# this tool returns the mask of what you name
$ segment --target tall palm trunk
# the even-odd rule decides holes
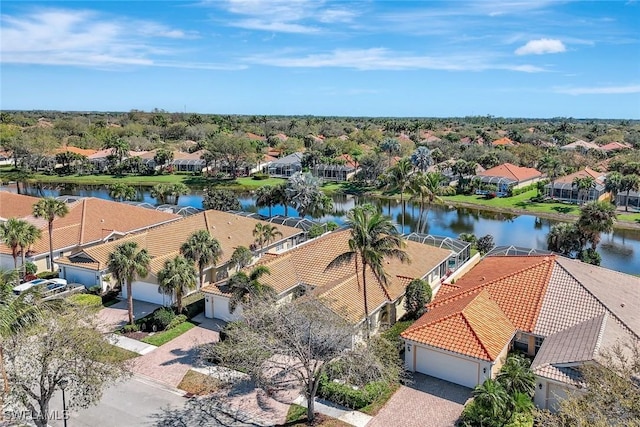
[[[630,193],[630,189],[627,189],[626,193],[625,206],[625,212],[628,212],[629,197]]]
[[[134,325],[133,308],[132,285],[132,279],[128,279],[127,282],[127,292],[128,312],[129,324]]]
[[[364,308],[365,313],[366,333],[366,338],[368,342],[370,338],[370,329],[371,325],[370,324],[369,313],[367,293],[366,274],[366,268],[367,264],[365,260],[363,259],[362,275],[363,283]]]
[[[50,220],[48,224],[49,238],[49,247],[50,263],[50,267],[52,273],[54,271],[53,256],[53,240],[52,236],[53,228],[53,220]]]
[[[5,396],[8,396],[10,390],[10,386],[8,380],[8,376],[6,370],[4,358],[3,347],[0,343],[0,371],[2,376],[3,384],[3,390],[0,394],[0,408],[4,408],[4,402]],[[4,419],[4,411],[0,411],[0,421]]]
[[[406,207],[404,201],[403,192],[401,188],[401,194],[400,194],[402,209],[402,216],[401,220],[402,228],[401,234],[404,234],[405,220],[405,211]]]
[[[200,285],[199,289],[203,289],[202,288],[204,284],[204,266],[199,263],[198,262],[199,270],[199,279]]]
[[[26,274],[26,265],[25,267],[26,259],[25,248],[21,246],[21,267],[23,278]]]

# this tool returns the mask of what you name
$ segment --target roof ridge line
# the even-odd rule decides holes
[[[468,304],[465,308],[460,311],[460,313],[462,317],[476,339],[476,340],[480,345],[486,355],[488,356],[489,360],[492,360],[492,357],[482,340],[478,335],[475,330],[468,318],[464,310],[468,307]],[[475,301],[475,297],[471,302]]]
[[[539,266],[548,261],[553,261],[543,259],[555,256],[553,255],[549,255],[545,255],[533,256],[543,258],[540,262],[534,264],[524,268],[515,271],[509,274],[506,274],[490,281],[485,282],[477,284],[470,288],[465,290],[464,294],[465,293],[481,289],[489,285],[504,279],[534,268]],[[442,300],[433,302],[434,305],[439,305],[448,302],[447,299],[454,299],[455,295],[445,296]],[[527,258],[531,258],[532,256],[526,256]],[[519,257],[526,257],[524,256],[516,256]]]
[[[80,223],[80,230],[79,243],[82,245],[84,241],[84,237],[85,223],[87,207],[86,204],[86,199],[82,199],[82,211]]]

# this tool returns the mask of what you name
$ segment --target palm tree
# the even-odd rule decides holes
[[[264,185],[266,186],[261,187],[256,190],[256,207],[262,207],[267,206],[269,209],[269,217],[273,216],[272,215],[272,208],[275,203],[275,196],[274,187],[268,185]]]
[[[606,175],[605,182],[605,191],[609,192],[611,196],[612,203],[617,204],[617,195],[620,190],[621,192],[622,184],[622,175],[618,172],[613,171]]]
[[[425,211],[425,205],[429,207],[435,202],[441,203],[442,199],[438,196],[438,192],[442,183],[443,177],[439,172],[429,172],[425,173],[419,173],[412,175],[410,182],[409,191],[412,195],[410,200],[413,201],[419,200],[420,208],[418,222],[416,226],[416,231],[423,232],[428,219],[428,210],[421,229],[420,227],[422,218]]]
[[[182,255],[179,255],[170,260],[166,260],[163,269],[158,272],[159,292],[172,296],[175,294],[176,300],[176,305],[177,313],[181,314],[183,310],[183,306],[182,302],[183,296],[191,290],[195,289],[197,281],[196,274],[193,264]]]
[[[535,390],[536,378],[530,368],[530,362],[525,357],[515,354],[508,357],[497,376],[496,380],[503,386],[509,395],[513,395],[516,393],[522,393],[527,395],[533,397]]]
[[[492,379],[487,379],[481,384],[475,387],[472,393],[475,402],[480,406],[486,408],[494,420],[502,419],[507,411],[509,404],[509,397],[505,389],[496,381]]]
[[[275,296],[275,291],[269,286],[261,284],[259,280],[264,274],[270,274],[268,267],[262,265],[253,269],[249,275],[242,271],[236,273],[230,277],[228,284],[230,288],[232,296],[229,302],[229,307],[232,313],[239,303],[248,303],[252,298],[259,297],[264,297]]]
[[[625,208],[625,212],[628,212],[628,207],[629,197],[630,191],[640,191],[640,176],[633,174],[627,174],[622,177],[621,181],[621,185],[620,187],[621,191],[626,191]]]
[[[167,198],[170,192],[170,185],[161,183],[153,186],[150,192],[151,197],[155,198],[159,204],[163,204],[167,203]]]
[[[215,238],[206,230],[198,230],[190,236],[186,242],[181,246],[180,251],[186,258],[194,263],[198,265],[199,281],[199,287],[202,288],[204,281],[204,269],[207,265],[211,265],[215,266],[219,260],[222,254],[222,250],[219,241]]]
[[[170,195],[173,199],[173,204],[178,205],[179,199],[181,195],[185,195],[190,194],[190,190],[188,186],[183,183],[174,183],[174,184],[170,186]]]
[[[572,185],[577,188],[578,192],[578,196],[582,203],[584,203],[588,195],[590,189],[594,186],[595,182],[594,178],[589,176],[584,177],[577,177],[573,180]]]
[[[138,246],[136,242],[129,241],[116,247],[113,253],[109,255],[108,267],[111,273],[120,285],[126,284],[127,294],[129,323],[133,324],[134,320],[133,315],[133,307],[132,284],[135,278],[139,277],[143,278],[147,276],[150,262],[151,259],[146,249],[138,250]]]
[[[244,246],[239,246],[235,248],[235,249],[230,258],[230,262],[235,265],[237,271],[249,265],[253,258],[253,254],[250,249]]]
[[[612,231],[616,216],[615,206],[607,202],[603,202],[593,201],[582,206],[580,216],[577,222],[577,227],[584,235],[587,241],[591,242],[591,247],[594,252],[601,237],[601,233],[608,233]]]
[[[129,200],[133,200],[136,194],[136,190],[131,186],[121,183],[117,183],[109,186],[109,195],[112,199],[120,201]]]
[[[411,156],[411,163],[422,172],[426,172],[429,167],[433,162],[431,152],[427,147],[423,146],[419,146],[414,151]]]
[[[16,218],[10,218],[5,222],[0,224],[0,238],[5,245],[11,249],[12,255],[14,262],[14,269],[17,269],[17,262],[19,250],[24,239],[24,233],[26,228],[29,223],[23,220]]]
[[[391,161],[393,154],[399,154],[401,147],[399,141],[395,138],[385,138],[380,144],[380,149],[384,152],[388,154],[388,167],[391,167]]]
[[[546,173],[551,181],[551,197],[554,197],[554,190],[555,181],[560,175],[564,174],[564,165],[555,157],[547,155],[540,161],[539,168],[542,172]]]
[[[273,196],[272,194],[274,204],[282,204],[284,208],[284,216],[288,216],[288,209],[290,201],[291,201],[287,192],[287,183],[283,183],[273,188]]]
[[[286,182],[285,192],[287,200],[297,209],[300,217],[304,217],[313,212],[323,213],[332,209],[332,200],[324,194],[320,188],[322,183],[321,179],[315,177],[310,173],[305,173],[297,172]]]
[[[409,262],[409,258],[406,252],[402,249],[405,244],[391,220],[379,212],[371,205],[356,206],[347,213],[347,223],[351,228],[350,232],[351,236],[348,243],[349,250],[339,255],[329,263],[325,270],[354,262],[356,275],[361,275],[364,304],[367,340],[370,336],[370,325],[366,275],[368,266],[380,285],[385,288],[388,284],[388,278],[384,269],[384,258],[394,258],[404,262]]]
[[[56,217],[62,218],[67,215],[69,211],[67,205],[63,202],[50,197],[39,200],[33,207],[33,216],[37,218],[44,218],[48,221],[49,243],[49,259],[51,271],[54,272],[53,253],[53,222]]]
[[[402,217],[401,219],[402,231],[404,234],[405,214],[406,207],[404,199],[404,194],[410,185],[410,177],[413,170],[413,166],[408,158],[403,158],[394,165],[389,171],[387,176],[388,180],[388,188],[397,191],[399,190],[402,209]]]
[[[263,248],[265,243],[269,244],[273,241],[280,235],[281,238],[282,234],[277,228],[277,227],[267,223],[257,223],[253,231],[253,235],[261,249]]]
[[[552,226],[547,236],[547,244],[548,250],[559,253],[564,255],[571,256],[580,251],[582,247],[582,243],[583,239],[580,231],[574,223],[559,223]]]
[[[122,163],[124,157],[127,156],[130,148],[129,143],[123,139],[119,137],[111,137],[103,147],[107,149],[112,148],[112,153],[118,160],[118,164]]]
[[[26,253],[30,247],[40,239],[42,234],[41,230],[34,225],[27,222],[22,231],[22,237],[19,243],[20,247],[21,254],[22,260],[22,276],[24,277],[26,274]]]

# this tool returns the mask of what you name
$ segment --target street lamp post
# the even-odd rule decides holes
[[[58,384],[61,390],[62,390],[63,410],[63,417],[64,427],[67,427],[67,418],[66,405],[65,390],[68,385],[68,380],[65,379],[61,379]]]

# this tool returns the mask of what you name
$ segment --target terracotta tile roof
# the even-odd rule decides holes
[[[586,166],[584,169],[578,171],[571,174],[560,177],[555,180],[556,183],[561,183],[572,184],[575,178],[580,178],[590,177],[599,182],[603,184],[605,180],[606,174],[604,173],[598,172]]]
[[[456,281],[457,290],[443,294],[438,293],[429,307],[434,308],[441,305],[447,305],[459,298],[478,293],[483,290],[487,289],[491,297],[499,306],[518,330],[531,332],[535,325],[554,264],[555,256],[497,256],[485,258],[463,277]]]
[[[40,200],[39,198],[24,195],[20,195],[5,191],[0,191],[0,222],[12,218],[23,218],[32,214],[32,206]]]
[[[630,149],[631,147],[629,144],[617,142],[611,142],[599,148],[605,151],[612,151]]]
[[[84,149],[72,146],[64,146],[66,147],[61,147],[56,150],[55,151],[56,155],[57,153],[70,152],[75,153],[80,155],[87,156],[87,157],[97,152],[97,150],[89,149]]]
[[[502,137],[502,138],[492,141],[492,145],[495,146],[513,146],[515,145],[512,140],[507,137]]]
[[[348,243],[350,236],[350,230],[340,230],[305,243],[282,254],[261,259],[257,264],[266,266],[272,271],[270,275],[262,276],[263,283],[272,287],[279,293],[283,292],[301,283],[312,286],[317,295],[335,303],[330,304],[335,310],[351,320],[363,318],[363,303],[354,265],[351,263],[327,270],[329,263],[339,255],[349,250]],[[382,286],[371,274],[367,275],[367,285],[370,299],[369,304],[370,310],[377,308],[382,302],[396,299],[402,295],[409,281],[414,278],[420,278],[449,258],[452,253],[448,250],[427,246],[407,240],[407,245],[404,249],[412,261],[408,265],[394,259],[386,260],[385,270],[389,278],[389,284],[385,291]],[[205,292],[220,293],[219,283],[203,288]],[[256,266],[249,266],[246,271],[250,271]]]
[[[83,246],[101,241],[112,235],[122,235],[138,231],[168,222],[180,219],[180,215],[135,206],[97,198],[84,198],[68,205],[69,213],[64,217],[55,219],[53,223],[53,243],[54,251]],[[22,217],[42,229],[42,238],[31,247],[34,254],[48,253],[49,249],[48,225],[45,219],[32,217],[30,206],[28,215]],[[25,199],[20,204],[30,203],[32,205],[41,199],[27,196],[16,196]],[[10,249],[0,243],[0,253],[10,253]]]
[[[265,137],[258,135],[257,135],[253,133],[247,132],[245,136],[251,140],[253,140],[262,141],[266,139]]]
[[[484,360],[494,361],[509,343],[517,330],[496,302],[492,300],[488,291],[484,290],[476,294],[469,294],[457,299],[452,299],[446,304],[430,307],[428,312],[401,334],[403,338]]]
[[[517,182],[524,181],[544,175],[539,171],[533,168],[522,167],[507,163],[504,164],[493,167],[477,174],[478,176],[501,177],[510,179]]]
[[[99,270],[106,268],[109,256],[118,245],[130,240],[137,242],[139,247],[147,250],[152,258],[149,272],[154,275],[163,267],[164,261],[178,255],[180,247],[194,231],[208,229],[211,235],[218,239],[223,252],[218,265],[223,265],[228,262],[235,248],[239,246],[249,247],[255,240],[253,233],[255,225],[261,221],[238,215],[214,210],[210,210],[183,218],[165,225],[158,227],[117,240],[99,245],[83,250],[81,255],[94,261],[94,269]],[[277,229],[284,235],[279,240],[284,240],[303,231],[299,229],[278,224]],[[71,257],[59,260],[61,264],[76,264],[75,257]]]
[[[600,146],[592,142],[588,142],[583,140],[578,140],[576,141],[565,145],[561,147],[560,148],[560,149],[567,150],[574,150],[577,148],[582,148],[586,150],[592,149],[596,150],[600,150]]]

